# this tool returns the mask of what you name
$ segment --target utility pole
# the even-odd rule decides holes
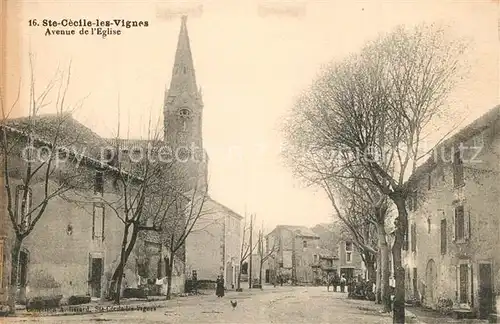
[[[262,227],[260,231],[259,232],[259,240],[258,244],[259,244],[258,248],[259,252],[259,283],[261,290],[262,288],[262,277],[263,263],[264,263],[263,259],[265,251],[264,249],[263,240],[263,224]]]
[[[297,272],[296,265],[297,258],[296,251],[296,247],[297,233],[294,231],[292,231],[292,285],[296,285],[297,279],[297,275],[296,270]]]
[[[250,229],[249,246],[250,250],[249,259],[249,265],[248,269],[249,277],[248,275],[249,281],[249,289],[253,288],[252,287],[252,263],[253,245],[252,240],[253,242],[253,223],[254,215],[251,215],[250,222]]]

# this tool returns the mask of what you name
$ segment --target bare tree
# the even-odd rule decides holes
[[[122,282],[124,270],[141,232],[152,231],[162,234],[171,218],[177,219],[176,211],[181,212],[176,204],[186,204],[187,200],[183,192],[181,180],[186,178],[186,170],[170,156],[170,152],[163,152],[164,144],[158,132],[152,130],[150,121],[148,140],[133,142],[116,138],[112,147],[107,149],[105,158],[107,162],[120,171],[113,180],[114,195],[102,194],[102,203],[109,207],[123,224],[122,241],[119,262],[112,275],[110,291],[114,294],[114,300],[116,304],[120,304]]]
[[[412,178],[418,162],[433,150],[423,147],[422,142],[428,138],[432,123],[446,112],[446,101],[460,75],[463,55],[465,48],[464,42],[449,37],[445,30],[432,26],[422,25],[410,30],[400,27],[370,43],[358,54],[327,68],[310,89],[298,101],[293,130],[295,136],[300,133],[306,142],[299,145],[306,149],[322,149],[331,152],[343,152],[344,163],[355,165],[364,171],[359,178],[375,186],[395,204],[398,214],[395,223],[395,241],[392,248],[396,285],[393,319],[394,323],[404,323],[405,291],[404,287],[405,271],[402,265],[401,255],[407,235],[407,222],[406,199],[412,192]]]
[[[57,197],[70,190],[88,190],[92,183],[89,170],[85,167],[79,167],[83,159],[96,162],[91,158],[81,155],[71,147],[82,144],[80,135],[74,132],[69,137],[66,131],[72,117],[65,112],[70,112],[81,107],[83,100],[72,106],[68,105],[65,101],[71,78],[71,62],[66,73],[57,70],[54,76],[39,93],[35,80],[34,61],[34,53],[29,53],[30,76],[29,81],[29,113],[27,117],[14,119],[10,118],[13,110],[19,104],[20,92],[10,108],[5,107],[5,94],[0,92],[1,115],[0,126],[1,135],[0,144],[0,155],[2,159],[2,172],[7,209],[14,236],[11,252],[11,277],[9,293],[9,304],[10,312],[14,313],[19,277],[19,257],[23,242],[33,231],[37,224],[44,215],[50,202]],[[49,106],[54,107],[57,113],[49,118],[43,119],[38,116],[43,108]],[[55,95],[56,103],[48,100],[51,95]]]
[[[239,270],[237,281],[237,291],[241,291],[241,283],[242,267],[244,263],[255,250],[257,247],[258,243],[251,245],[250,237],[252,234],[252,229],[250,225],[247,225],[247,219],[245,214],[244,220],[242,236],[240,253]],[[249,238],[247,243],[246,235],[248,231]],[[255,215],[250,215],[253,221]]]
[[[365,181],[353,178],[354,179],[339,179],[335,182],[340,198],[338,204],[333,193],[328,187],[327,192],[338,217],[339,217],[349,230],[367,268],[370,280],[378,283],[376,292],[380,291],[384,307],[383,312],[389,312],[391,308],[390,301],[389,276],[389,261],[388,246],[386,236],[385,224],[389,213],[390,208],[387,197],[380,194],[376,187]],[[376,277],[375,266],[379,260],[379,264],[378,271],[381,276],[378,282]]]
[[[159,206],[155,214],[155,218],[160,219],[162,224],[160,223],[161,233],[165,240],[165,244],[168,248],[170,253],[168,268],[166,275],[167,281],[167,288],[166,297],[168,301],[171,297],[172,275],[172,270],[174,266],[174,260],[180,250],[184,248],[186,240],[190,234],[194,231],[199,220],[212,213],[206,206],[206,202],[208,198],[208,184],[199,184],[190,192],[188,197],[183,197],[179,195],[175,198],[173,215],[168,216],[168,210]],[[184,258],[180,258],[184,261]]]

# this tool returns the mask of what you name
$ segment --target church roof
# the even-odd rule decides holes
[[[228,207],[211,198],[212,197],[208,197],[207,201],[208,201],[214,204],[219,208],[220,208],[227,213],[231,214],[232,216],[237,218],[241,220],[244,217],[234,211]]]

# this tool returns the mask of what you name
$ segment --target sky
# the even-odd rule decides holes
[[[365,42],[401,24],[411,25],[423,22],[441,22],[450,25],[459,37],[467,37],[473,41],[469,58],[471,68],[468,78],[457,87],[451,96],[454,110],[469,122],[497,104],[499,91],[499,69],[498,4],[494,1],[377,1],[230,1],[226,0],[196,1],[76,1],[17,1],[17,16],[9,16],[11,24],[20,37],[17,51],[8,51],[9,83],[19,84],[25,92],[28,69],[27,56],[30,51],[35,54],[34,67],[37,87],[41,89],[53,76],[58,66],[65,72],[71,60],[71,80],[66,99],[67,104],[75,104],[84,98],[83,105],[73,113],[75,118],[103,137],[115,137],[119,118],[123,134],[125,129],[130,138],[146,137],[149,115],[155,120],[162,118],[163,101],[165,89],[170,80],[180,24],[180,17],[166,18],[165,13],[188,11],[188,26],[198,85],[202,87],[204,106],[203,128],[204,145],[210,157],[209,171],[211,196],[238,213],[256,214],[257,222],[263,222],[268,230],[279,224],[312,226],[318,223],[331,221],[332,208],[325,194],[318,189],[304,187],[291,173],[280,158],[281,141],[280,124],[300,91],[309,85],[324,63],[340,59],[359,50]],[[148,21],[149,27],[122,29],[122,34],[106,37],[79,35],[67,36],[45,36],[46,27],[29,25],[29,20],[36,19],[40,25],[43,19],[59,20],[66,18],[71,19],[106,20],[119,19]],[[50,113],[56,110],[50,104],[41,112]],[[25,103],[16,113],[27,115]],[[301,14],[291,15],[297,9]],[[27,97],[22,91],[24,104]]]

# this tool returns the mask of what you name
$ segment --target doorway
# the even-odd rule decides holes
[[[266,269],[265,272],[265,283],[270,283],[270,269]]]
[[[437,273],[435,263],[433,259],[430,259],[427,264],[426,271],[426,277],[425,302],[427,306],[434,306],[434,295]]]
[[[233,266],[231,262],[227,262],[226,267],[226,273],[225,277],[226,283],[226,288],[227,290],[230,286],[231,288],[231,290],[234,286],[233,275]]]
[[[489,315],[493,309],[493,292],[492,269],[492,265],[489,263],[480,263],[479,266],[479,318],[483,319],[487,319]]]
[[[90,265],[89,270],[89,282],[90,296],[96,298],[100,298],[101,294],[101,280],[103,272],[103,257],[94,257],[90,256],[89,265]]]

